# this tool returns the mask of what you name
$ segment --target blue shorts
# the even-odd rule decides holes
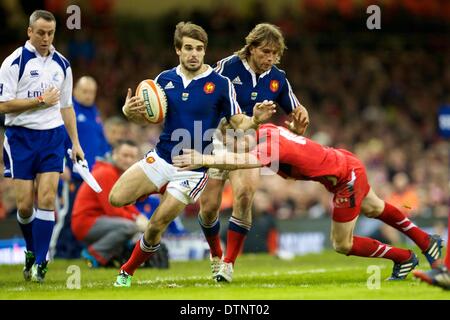
[[[47,172],[63,172],[64,158],[65,151],[64,149],[65,127],[61,126],[53,129],[45,130],[35,130],[22,127],[11,126],[6,127],[3,151],[3,158],[5,166],[4,175],[6,177],[15,179],[34,180],[37,174]]]

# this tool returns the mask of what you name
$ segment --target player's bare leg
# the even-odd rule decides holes
[[[353,232],[358,216],[349,222],[339,222],[333,221],[331,228],[331,239],[333,246],[338,253],[363,257],[380,258],[386,258],[394,261],[394,269],[390,280],[404,279],[407,275],[418,263],[417,257],[415,255],[412,251],[394,247],[384,244],[374,239],[364,237],[354,236]]]
[[[138,163],[135,163],[121,175],[118,181],[114,185],[109,195],[109,202],[114,206],[119,207],[131,204],[135,202],[139,198],[144,195],[159,191],[158,189],[147,177],[145,173],[139,165]]]
[[[373,239],[365,237],[354,236],[353,232],[358,216],[352,220],[347,222],[338,222],[333,220],[331,230],[331,240],[336,251],[343,254],[365,257],[391,259],[394,263],[394,268],[390,280],[398,280],[406,278],[408,274],[418,263],[417,257],[411,250],[407,250],[387,245]],[[369,191],[368,196],[363,201],[364,205],[362,206],[361,211],[367,214],[381,210],[383,203],[379,201],[379,198],[374,196],[373,191]],[[353,210],[358,209],[353,207]]]
[[[120,272],[114,285],[118,287],[129,287],[131,284],[131,278],[137,268],[148,259],[159,249],[161,237],[167,227],[184,209],[186,205],[174,197],[169,192],[165,192],[160,204],[151,218],[145,231],[143,236],[136,244],[129,260],[120,268]]]
[[[55,208],[55,201],[56,197],[57,189],[60,173],[56,172],[48,172],[46,173],[38,174],[36,179],[37,183],[38,197],[37,199],[38,207],[46,210],[53,211]]]
[[[144,238],[147,243],[151,245],[155,245],[160,243],[161,237],[163,233],[167,227],[184,209],[187,206],[168,192],[164,193],[161,203],[155,212],[150,219],[146,230],[144,234]]]
[[[222,265],[216,277],[217,281],[224,281],[231,282],[232,278],[233,268],[238,255],[241,251],[247,234],[251,227],[252,219],[252,207],[254,196],[260,177],[260,171],[257,167],[256,169],[236,170],[230,172],[229,176],[233,192],[233,212],[229,222],[227,237],[226,254]]]
[[[336,252],[343,254],[347,254],[351,251],[353,244],[353,231],[356,225],[357,217],[349,222],[340,222],[332,221],[330,236],[331,241],[332,245]]]
[[[403,214],[400,210],[379,198],[371,188],[369,192],[362,202],[361,212],[369,218],[376,218],[393,227],[407,236],[416,243],[419,248],[420,248],[430,264],[433,267],[442,263],[441,258],[442,240],[439,235],[430,235],[415,225],[408,217]]]
[[[200,198],[200,203],[199,222],[206,239],[209,245],[210,249],[211,268],[212,276],[214,280],[221,266],[223,253],[221,246],[220,235],[220,225],[219,214],[222,198],[222,194],[225,182],[225,180],[210,178]]]
[[[23,275],[25,280],[27,281],[31,280],[31,270],[35,260],[33,237],[32,228],[35,217],[33,205],[34,201],[34,180],[28,180],[14,179],[13,183],[16,201],[17,213],[17,219],[26,243],[25,260],[25,265],[23,269]]]

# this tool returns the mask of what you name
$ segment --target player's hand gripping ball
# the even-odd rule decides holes
[[[144,102],[144,105],[146,109],[146,113],[144,115],[145,119],[150,123],[154,123],[155,124],[160,123],[164,120],[167,110],[167,98],[164,91],[158,83],[151,79],[147,79],[140,82],[136,90],[136,96],[141,97]]]

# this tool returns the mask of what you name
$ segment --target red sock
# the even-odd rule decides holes
[[[223,254],[222,248],[221,247],[221,243],[220,238],[218,233],[217,235],[206,237],[205,237],[207,242],[208,242],[210,248],[210,252],[212,257],[217,257],[222,258]]]
[[[430,236],[425,232],[419,228],[413,223],[399,210],[395,207],[386,202],[385,203],[385,207],[383,213],[376,218],[391,226],[398,230],[407,236],[417,244],[419,248],[423,251],[427,250],[430,242]]]
[[[396,263],[400,263],[408,260],[411,256],[411,251],[409,250],[399,248],[390,246],[382,243],[374,239],[364,237],[354,236],[352,248],[347,255],[352,255],[364,257],[383,258],[392,260]]]
[[[150,246],[145,244],[142,237],[136,244],[130,257],[126,263],[120,269],[124,271],[129,275],[133,275],[135,271],[138,267],[152,256],[159,248],[159,244],[154,246]]]
[[[212,257],[217,257],[222,258],[223,252],[221,247],[220,236],[220,221],[218,217],[213,223],[209,224],[204,224],[201,214],[198,215],[198,220],[202,230],[205,236],[205,238],[208,243],[210,248],[210,252]]]
[[[242,250],[246,236],[250,228],[249,224],[243,221],[232,216],[229,222],[229,226],[227,234],[227,242],[226,255],[223,262],[230,263],[235,263],[237,257]]]
[[[224,262],[229,263],[235,263],[237,257],[241,251],[243,246],[246,235],[232,230],[228,230],[227,235],[227,242],[226,255],[224,259]]]

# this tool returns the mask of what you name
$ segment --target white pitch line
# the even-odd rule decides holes
[[[275,271],[271,273],[261,272],[252,272],[248,274],[244,275],[237,276],[237,278],[246,277],[255,278],[271,276],[295,275],[308,274],[320,273],[345,271],[352,270],[356,270],[367,269],[364,267],[347,267],[345,268],[339,267],[337,268],[331,268],[327,269],[323,268],[312,269],[302,270],[295,270],[284,272]],[[141,280],[136,282],[139,284],[146,284],[155,285],[162,282],[171,282],[191,280],[210,280],[210,276],[189,276],[187,277],[158,277],[153,280]],[[384,268],[384,266],[380,266],[380,268]]]

